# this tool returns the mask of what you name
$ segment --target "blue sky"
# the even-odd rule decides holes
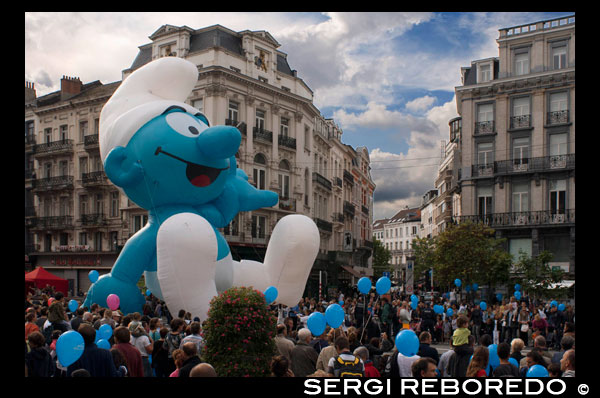
[[[440,157],[440,141],[448,139],[448,121],[457,115],[453,89],[460,84],[460,67],[469,66],[472,60],[498,56],[498,29],[573,14],[572,12],[458,13],[419,12],[391,13],[352,12],[348,13],[281,13],[234,13],[25,13],[25,80],[35,83],[38,96],[58,90],[62,75],[77,76],[84,82],[99,80],[105,83],[121,80],[121,70],[130,66],[138,52],[138,47],[149,42],[148,36],[163,24],[186,25],[194,29],[219,24],[235,31],[250,30],[267,30],[281,45],[280,50],[288,54],[288,63],[314,92],[314,103],[325,117],[332,118],[344,131],[342,141],[355,147],[366,146],[370,153],[373,178],[376,184],[374,210],[375,218],[390,217],[405,205],[412,207],[419,206],[422,195],[432,187]]]

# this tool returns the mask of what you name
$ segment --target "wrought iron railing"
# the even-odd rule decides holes
[[[261,129],[257,127],[253,127],[253,138],[255,139],[259,139],[264,140],[270,142],[272,142],[272,132],[267,130]]]
[[[99,144],[99,134],[91,134],[93,135],[88,135],[84,136],[84,148],[86,149],[94,147],[97,147]]]
[[[47,143],[37,144],[34,147],[33,152],[37,154],[41,153],[45,153],[63,151],[73,151],[73,140],[69,139],[61,140]]]
[[[351,172],[344,170],[343,173],[344,180],[345,179],[352,184],[354,183],[354,177]]]
[[[547,112],[547,125],[563,124],[568,123],[569,123],[569,110],[563,110],[559,111]]]
[[[335,186],[342,188],[343,184],[342,186],[343,182],[342,184],[342,179],[338,177],[333,177],[333,182]]]
[[[296,139],[291,137],[285,136],[279,133],[278,138],[278,145],[286,147],[292,149],[296,149]]]
[[[32,188],[41,190],[46,189],[54,189],[73,188],[73,176],[64,175],[66,176],[60,176],[40,179],[36,179],[32,181]]]
[[[480,122],[476,122],[475,125],[475,134],[483,134],[494,133],[495,131],[495,121],[484,121]]]
[[[89,214],[82,214],[81,217],[80,222],[81,220],[82,225],[104,225],[106,222],[106,215],[103,213],[93,213]]]
[[[345,201],[344,200],[343,211],[346,213],[348,213],[352,215],[353,217],[355,214],[355,207],[351,202]]]
[[[89,184],[102,183],[106,181],[106,176],[104,171],[93,171],[95,172],[83,173],[82,176],[82,184],[85,185]]]
[[[519,116],[512,116],[510,119],[510,128],[513,129],[523,128],[527,128],[531,127],[531,115],[521,115]]]
[[[473,215],[453,217],[453,221],[459,223],[469,221],[475,223],[482,223],[494,228],[503,227],[517,227],[540,226],[548,226],[570,224],[575,224],[575,209],[569,209],[559,212],[547,210],[543,211],[515,212],[505,213],[494,213],[483,215]]]
[[[38,217],[33,220],[33,224],[38,228],[59,228],[72,227],[73,221],[73,216],[51,216],[49,217]]]
[[[312,177],[313,182],[316,182],[321,185],[328,190],[332,190],[332,185],[331,181],[316,172],[313,172],[313,179]]]
[[[247,134],[247,126],[245,122],[241,122],[237,120],[231,119],[226,119],[225,121],[225,125],[237,127],[240,132],[243,136]]]
[[[319,218],[314,218],[316,224],[318,228],[324,231],[328,232],[332,232],[333,228],[333,224],[329,222]]]

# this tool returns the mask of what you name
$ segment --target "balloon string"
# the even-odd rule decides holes
[[[369,312],[369,316],[366,324],[363,324],[363,329],[361,335],[360,342],[362,343],[363,336],[366,329],[366,326],[369,322],[372,316],[372,314],[373,313]],[[378,296],[374,304],[373,305],[373,312],[375,306],[379,300],[380,296],[379,298]],[[367,310],[366,303],[366,294],[365,297],[365,311]],[[364,317],[363,318],[364,320]]]

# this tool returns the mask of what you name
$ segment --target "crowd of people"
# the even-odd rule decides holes
[[[276,354],[270,361],[272,376],[281,377],[433,377],[526,376],[529,368],[541,364],[552,377],[575,376],[575,314],[572,305],[559,309],[556,305],[523,297],[518,301],[513,297],[490,304],[484,310],[475,300],[461,301],[453,294],[446,298],[436,297],[429,301],[414,302],[408,295],[394,293],[380,296],[375,293],[364,295],[355,293],[345,298],[343,294],[329,301],[307,298],[303,299],[294,307],[269,306],[277,318]],[[81,307],[71,313],[63,293],[44,292],[41,296],[27,298],[25,304],[25,376],[58,377],[101,376],[120,377],[204,377],[217,376],[215,369],[201,359],[204,343],[201,321],[182,309],[175,318],[162,301],[150,294],[141,312],[126,314],[93,304],[91,308]],[[74,329],[83,337],[85,345],[82,356],[69,366],[63,367],[57,357],[56,343],[61,334]],[[320,336],[313,336],[307,325],[309,315],[316,311],[325,312],[327,305],[341,304],[346,316],[339,328],[327,327]],[[400,353],[395,345],[395,337],[402,329],[411,329],[419,336],[420,346],[417,354],[409,357]],[[98,347],[98,331],[105,323],[111,327],[110,349]],[[491,345],[499,361],[492,364]],[[449,348],[439,353],[434,344]]]

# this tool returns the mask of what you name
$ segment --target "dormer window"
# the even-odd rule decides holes
[[[478,83],[488,82],[492,80],[491,78],[492,74],[491,64],[480,64],[478,67],[479,71],[478,78]]]

